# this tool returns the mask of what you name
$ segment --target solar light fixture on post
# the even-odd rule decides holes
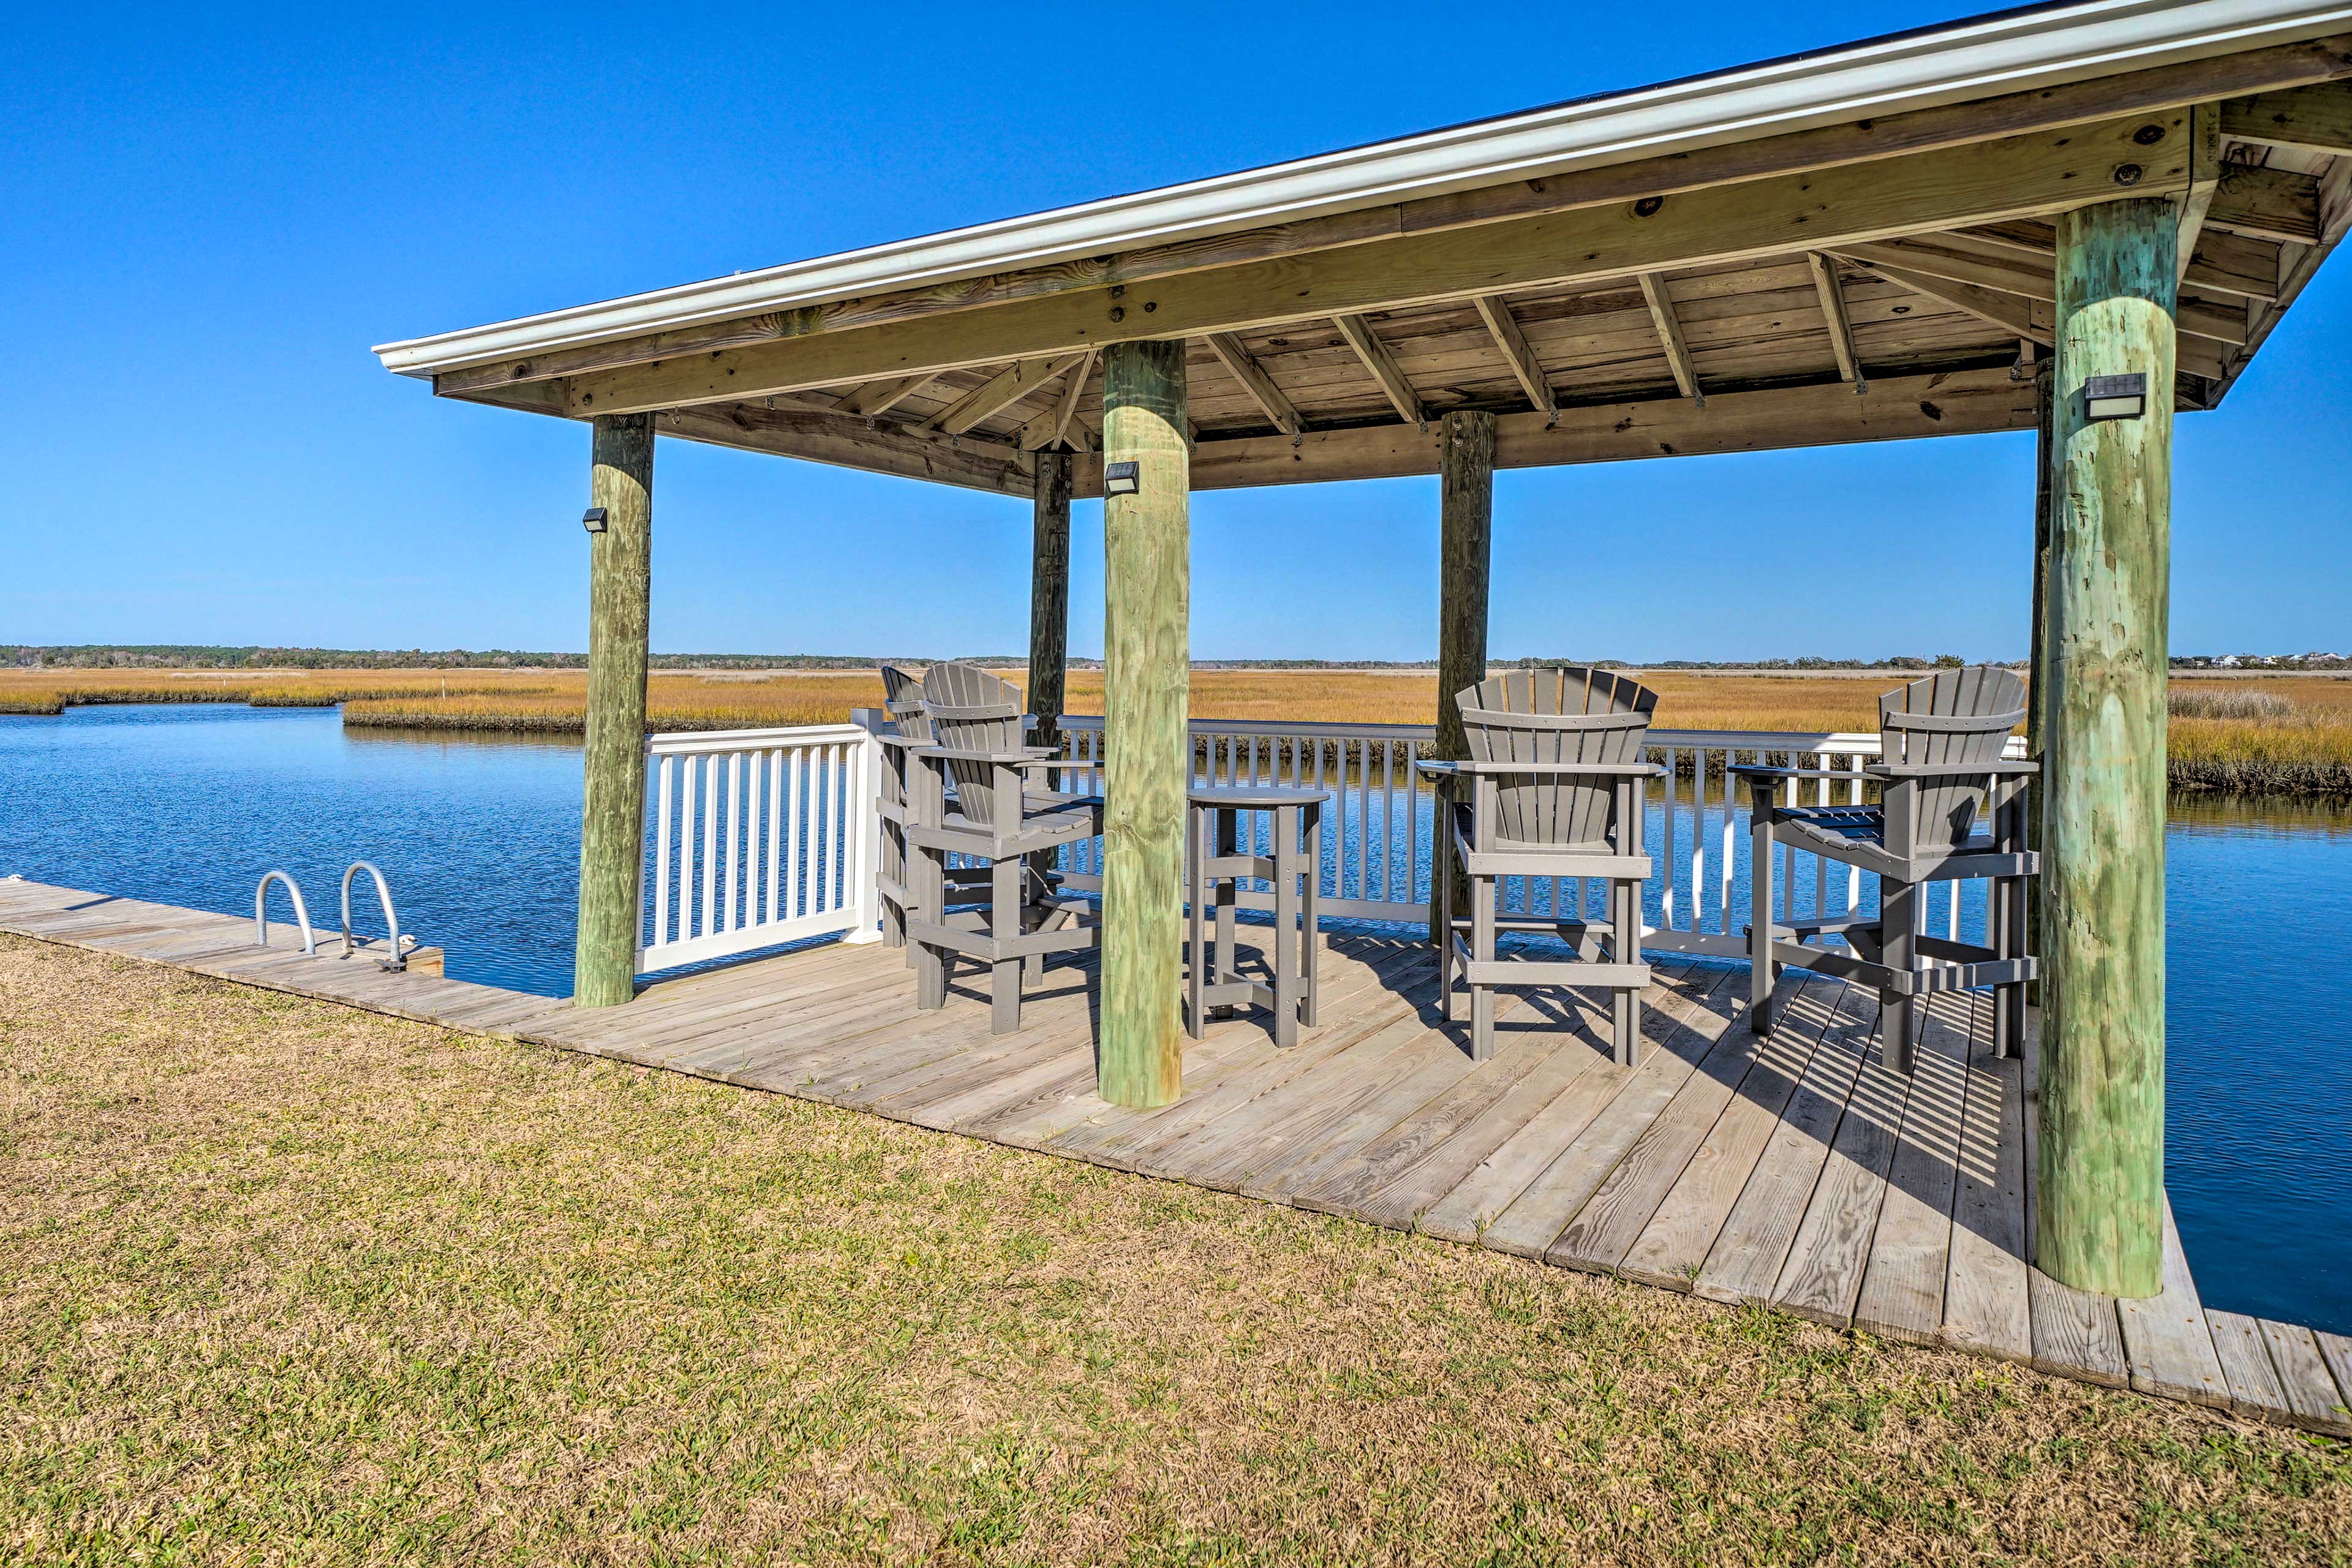
[[[2143,417],[2147,407],[2147,375],[2142,372],[2089,377],[2084,381],[2084,419],[2091,422]]]
[[[1139,492],[1139,463],[1135,461],[1119,461],[1107,465],[1104,473],[1104,493],[1106,497],[1136,495]]]
[[[606,531],[607,521],[607,509],[601,507],[589,507],[583,514],[583,521],[585,531],[592,535]]]

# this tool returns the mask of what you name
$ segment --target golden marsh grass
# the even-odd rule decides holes
[[[0,670],[0,713],[54,714],[76,703],[216,701],[316,706],[343,704],[345,722],[355,726],[574,734],[582,729],[586,681],[583,671],[354,670],[280,672]],[[2180,677],[2174,683],[2169,773],[2177,787],[2255,792],[2352,794],[2352,679],[2316,677]],[[1659,725],[1679,729],[1864,731],[1875,728],[1875,695],[1902,679],[1893,672],[1771,676],[1656,671],[1643,677],[1660,692]],[[1203,719],[1350,723],[1428,722],[1439,700],[1435,675],[1426,672],[1206,669],[1192,672],[1192,710]],[[868,671],[656,672],[648,680],[649,725],[655,730],[708,730],[840,722],[856,708],[880,704],[879,680]],[[1102,673],[1080,668],[1069,676],[1069,710],[1100,712]]]

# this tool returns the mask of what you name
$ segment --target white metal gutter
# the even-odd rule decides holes
[[[388,370],[418,375],[626,336],[1187,239],[2170,64],[2352,31],[2352,0],[2091,0],[2085,4],[2017,11],[1649,88],[1615,93],[1296,161],[484,326],[382,345],[373,350]]]

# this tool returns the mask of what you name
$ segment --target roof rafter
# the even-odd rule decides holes
[[[1554,417],[1559,411],[1556,394],[1506,300],[1498,295],[1477,295],[1473,301],[1488,331],[1537,411]]]
[[[839,405],[842,412],[859,416],[872,417],[888,410],[937,379],[935,373],[924,372],[910,375],[866,382],[854,388]]]
[[[960,435],[988,417],[1024,399],[1069,368],[1082,355],[1070,353],[1020,360],[1007,366],[926,424],[951,435]]]
[[[2054,310],[2028,299],[1965,282],[1927,275],[1864,257],[1849,257],[1889,281],[1919,295],[1959,310],[2004,329],[2008,332],[2046,346],[2054,343]]]
[[[1807,262],[1812,276],[1841,378],[1852,384],[1859,395],[1868,390],[1853,344],[1850,319],[1834,262],[1822,252],[1807,252]]]
[[[1205,336],[1205,342],[1280,432],[1295,437],[1304,433],[1305,424],[1294,405],[1234,333],[1210,333]]]
[[[1427,425],[1427,413],[1416,392],[1370,324],[1359,315],[1334,316],[1334,324],[1355,351],[1402,418],[1419,426]]]
[[[1088,350],[1066,374],[1063,394],[1054,405],[1033,417],[1021,432],[1018,444],[1024,450],[1034,450],[1067,442],[1069,429],[1098,356],[1098,351]]]
[[[2042,266],[1997,253],[1987,254],[1953,237],[1930,236],[1837,247],[1838,251],[1876,270],[1881,261],[1922,275],[1993,289],[2047,304],[2055,303],[2054,265]],[[2242,343],[2247,331],[2242,310],[2185,297],[2177,301],[2176,319],[2180,332],[2230,344]]]
[[[1706,401],[1673,300],[1659,275],[1644,272],[1637,278],[1679,392],[1703,409]]]

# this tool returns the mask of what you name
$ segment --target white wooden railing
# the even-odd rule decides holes
[[[879,939],[877,712],[846,725],[652,736],[648,743],[647,858],[639,972],[705,962],[839,931],[855,942]],[[1434,795],[1413,764],[1434,740],[1433,726],[1196,721],[1191,727],[1202,781],[1297,784],[1329,790],[1322,908],[1327,916],[1412,923],[1426,921]],[[1668,773],[1651,785],[1647,840],[1657,868],[1645,893],[1645,947],[1732,956],[1744,955],[1749,867],[1745,791],[1727,765],[1771,762],[1852,774],[1790,784],[1819,804],[1864,798],[1864,765],[1880,752],[1876,733],[1650,731],[1647,754]],[[1775,879],[1782,919],[1832,919],[1864,907],[1864,875],[1783,843]],[[1598,910],[1605,889],[1578,879],[1509,879],[1505,910],[1535,916]],[[1079,715],[1060,721],[1072,787],[1101,787],[1102,720]],[[1956,938],[1980,918],[1981,889],[1971,902],[1958,883],[1929,890],[1926,924]],[[1099,888],[1101,842],[1094,839],[1062,851],[1065,877],[1076,891]]]
[[[1329,789],[1338,809],[1327,820],[1323,911],[1334,917],[1414,922],[1426,921],[1434,795],[1412,763],[1434,740],[1434,726],[1198,721],[1191,724],[1199,777],[1204,782],[1280,783]],[[1668,772],[1651,786],[1647,840],[1657,868],[1645,896],[1646,945],[1663,950],[1744,956],[1748,905],[1745,787],[1726,765],[1766,763],[1850,773],[1853,779],[1801,781],[1813,803],[1863,800],[1865,765],[1880,754],[1877,733],[1652,730],[1646,754]],[[1864,875],[1784,844],[1775,879],[1781,917],[1831,919],[1863,907]],[[1538,916],[1582,909],[1599,918],[1605,889],[1578,879],[1510,879],[1504,889],[1506,910]],[[1100,787],[1102,721],[1079,715],[1061,720],[1066,749],[1082,786]],[[1978,910],[1955,883],[1930,897],[1927,923],[1957,938]],[[1066,852],[1066,868],[1075,887],[1098,886],[1100,845],[1097,840]]]
[[[838,931],[853,942],[878,940],[875,873],[878,856],[875,742],[866,727],[846,725],[655,735],[648,739],[647,863],[642,899],[640,973],[712,960]]]

